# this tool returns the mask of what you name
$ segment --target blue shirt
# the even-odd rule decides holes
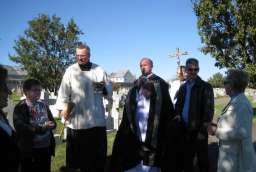
[[[12,134],[12,128],[11,127],[8,123],[8,122],[3,119],[4,118],[0,116],[0,128],[2,128],[10,137]]]
[[[193,87],[195,83],[194,81],[189,81],[189,80],[185,83],[186,91],[185,100],[182,112],[182,118],[187,125],[188,123],[189,116],[190,100],[192,87]]]

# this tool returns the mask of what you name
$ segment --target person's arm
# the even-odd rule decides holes
[[[185,88],[184,89],[185,85],[181,85],[177,92],[177,100],[174,106],[175,108],[174,107],[175,111],[175,116],[176,114],[175,118],[179,120],[181,120],[181,116],[183,114],[181,114],[182,112],[184,100]]]
[[[112,98],[113,91],[112,84],[107,74],[106,73],[105,71],[103,77],[104,86],[103,91],[103,95],[109,100],[113,99]]]
[[[204,89],[203,92],[202,106],[203,110],[202,119],[202,123],[200,129],[200,133],[203,134],[207,134],[207,131],[212,121],[214,113],[214,98],[213,87],[212,89],[211,85],[207,84]]]
[[[55,119],[54,119],[52,114],[50,110],[48,105],[46,105],[46,108],[49,121],[48,122],[46,125],[48,125],[46,127],[50,129],[55,129],[57,125]]]
[[[60,87],[58,91],[58,95],[57,99],[56,104],[57,109],[60,111],[60,115],[65,119],[63,120],[68,120],[70,117],[70,112],[72,111],[74,103],[72,102],[71,101],[71,83],[70,71],[66,71],[64,75],[63,76],[62,81]]]
[[[249,133],[251,133],[250,123],[252,123],[252,113],[246,104],[238,103],[235,104],[231,104],[225,114],[220,118],[216,134],[217,137],[222,140],[240,140],[249,137]]]

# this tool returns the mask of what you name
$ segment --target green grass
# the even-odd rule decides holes
[[[13,93],[12,91],[12,95],[11,93],[10,98],[15,105],[19,102],[21,97],[23,97],[21,95],[14,91]]]
[[[112,133],[108,133],[107,136],[108,143],[107,146],[107,154],[108,156],[111,155],[112,151],[112,146],[115,138],[116,132],[110,132]]]
[[[222,110],[226,105],[229,99],[227,96],[226,97],[222,97],[215,99],[215,116],[216,118],[219,114],[220,116],[220,114]],[[253,124],[254,123],[256,123],[256,102],[255,100],[254,102],[252,97],[248,97],[248,98],[250,101],[254,110]]]
[[[215,105],[215,111],[214,115],[217,116],[219,115],[224,107],[222,104],[217,104],[219,105]]]
[[[54,133],[56,133],[60,134],[62,129],[63,129],[64,126],[63,125],[61,122],[61,119],[59,118],[55,118],[56,124],[57,122],[57,127],[55,128]]]
[[[59,172],[59,169],[60,167],[65,165],[66,157],[66,153],[65,155],[66,149],[66,145],[65,143],[61,143],[63,144],[56,145],[55,156],[53,157],[52,158],[51,171],[54,172]]]

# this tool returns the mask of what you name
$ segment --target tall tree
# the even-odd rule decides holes
[[[213,86],[211,87],[218,88],[222,88],[223,86],[224,78],[222,74],[220,73],[215,73],[213,76],[208,79],[208,82]]]
[[[50,17],[44,14],[39,14],[39,16],[28,22],[29,26],[24,32],[24,35],[19,37],[19,39],[15,41],[14,49],[17,53],[14,55],[9,55],[10,59],[18,64],[27,71],[28,77],[32,77],[37,79],[41,81],[43,87],[47,90],[52,92],[56,92],[60,84],[64,70],[71,64],[75,62],[74,54],[75,52],[75,47],[79,41],[79,35],[83,34],[82,32],[75,23],[73,19],[69,20],[67,25],[62,24],[60,18],[55,15]]]
[[[195,13],[198,19],[198,23],[199,34],[204,45],[201,49],[203,53],[207,54],[211,54],[213,58],[217,61],[215,65],[221,68],[223,67],[232,68],[237,68],[246,70],[249,74],[252,82],[255,87],[256,83],[256,16],[256,0],[192,0],[193,5]]]

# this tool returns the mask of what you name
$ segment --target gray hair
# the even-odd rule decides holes
[[[152,68],[153,66],[153,61],[149,58],[145,57],[140,60],[140,65],[142,62],[142,61],[146,60],[150,62]]]
[[[85,43],[79,42],[76,48],[79,49],[86,49],[90,54],[90,47]]]
[[[230,83],[231,86],[234,91],[240,92],[244,92],[244,91],[247,86],[249,81],[249,77],[247,73],[244,71],[237,69],[229,69],[227,73],[227,75],[224,82],[226,81],[226,82]]]

